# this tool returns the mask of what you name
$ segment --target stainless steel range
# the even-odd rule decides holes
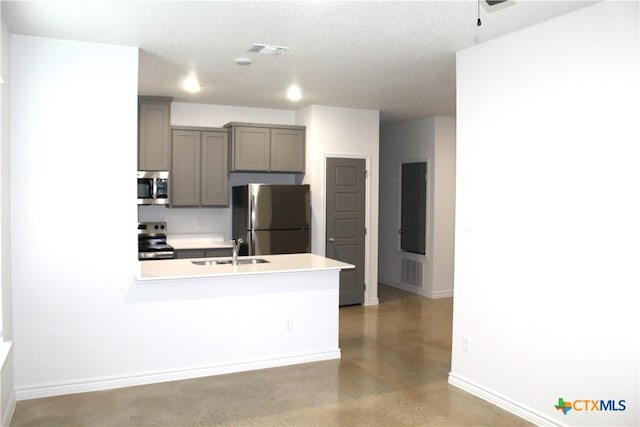
[[[166,222],[144,222],[138,224],[138,236],[139,260],[148,260],[171,259],[175,257],[175,253],[174,248],[167,244],[166,235]]]

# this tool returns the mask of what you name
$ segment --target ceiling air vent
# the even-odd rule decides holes
[[[248,52],[258,53],[264,55],[268,55],[272,56],[281,55],[288,51],[289,47],[261,44],[255,43],[249,48]]]

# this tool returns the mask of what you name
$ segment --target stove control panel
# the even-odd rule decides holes
[[[146,235],[153,234],[166,234],[166,228],[167,230],[166,222],[142,222],[138,224],[138,234]]]

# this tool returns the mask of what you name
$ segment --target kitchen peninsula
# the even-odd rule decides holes
[[[159,328],[165,323],[168,331],[184,330],[183,334],[171,334],[170,351],[184,354],[183,368],[162,379],[180,379],[340,358],[338,339],[339,270],[353,268],[351,265],[309,253],[302,254],[268,255],[256,257],[241,257],[238,265],[229,264],[231,258],[174,259],[169,260],[141,261],[136,285],[131,288],[129,298],[131,303],[162,304],[167,314],[166,319],[159,319]],[[263,260],[254,264],[253,259]]]
[[[288,274],[298,272],[327,271],[353,268],[353,265],[309,253],[273,255],[266,255],[247,257],[240,257],[239,265],[232,265],[230,257],[225,258],[187,259],[175,259],[156,261],[141,261],[141,268],[138,280],[142,281],[155,280],[206,278],[237,278],[249,275],[273,275]]]

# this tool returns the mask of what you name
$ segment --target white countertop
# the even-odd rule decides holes
[[[167,243],[175,249],[206,249],[229,248],[233,247],[232,241],[224,241],[223,237],[217,235],[197,234],[176,234],[174,235],[167,235]]]
[[[349,264],[305,252],[304,254],[270,255],[247,257],[239,257],[239,259],[252,259],[257,258],[269,261],[268,263],[235,265],[228,264],[206,265],[194,265],[192,261],[227,260],[231,258],[172,259],[168,260],[162,260],[140,261],[140,272],[137,280],[177,279],[234,276],[265,274],[277,274],[297,272],[350,269],[355,267]]]

